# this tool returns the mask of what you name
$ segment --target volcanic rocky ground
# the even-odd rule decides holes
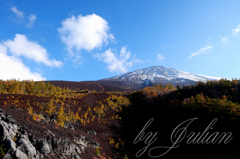
[[[169,145],[169,135],[178,124],[187,119],[198,116],[201,120],[205,119],[207,123],[201,121],[200,127],[197,123],[192,128],[197,132],[199,128],[201,132],[206,128],[208,123],[212,120],[213,116],[206,116],[206,114],[193,114],[191,109],[176,107],[168,107],[167,100],[167,96],[159,96],[157,101],[161,102],[166,97],[166,104],[162,103],[161,108],[158,102],[155,103],[151,100],[144,100],[144,95],[140,92],[134,92],[127,94],[130,90],[114,86],[110,84],[94,82],[79,82],[57,81],[50,81],[51,84],[62,87],[68,87],[70,91],[55,95],[50,94],[42,96],[34,95],[12,94],[0,94],[0,158],[9,159],[42,159],[49,158],[94,159],[125,158],[126,153],[131,158],[136,158],[134,154],[146,146],[146,140],[142,139],[137,145],[133,141],[139,132],[150,118],[154,117],[155,120],[147,132],[158,132],[159,140],[154,146],[165,145]],[[214,130],[221,126],[225,126],[219,132],[233,132],[234,136],[234,140],[231,144],[213,145],[195,145],[183,144],[177,149],[173,150],[164,157],[169,158],[181,158],[181,155],[186,159],[188,154],[189,158],[196,158],[203,159],[204,157],[209,159],[209,156],[218,156],[219,157],[211,157],[210,159],[227,156],[234,156],[239,157],[238,144],[240,140],[239,133],[238,123],[232,121],[227,124],[223,120],[221,124],[219,119],[219,125],[213,128]],[[100,122],[98,118],[94,119],[89,123],[84,123],[78,119],[76,122],[68,121],[62,127],[57,121],[57,113],[61,106],[64,104],[65,114],[69,114],[69,110],[75,113],[78,112],[81,117],[85,112],[90,109],[94,115],[94,108],[99,107],[101,102],[107,105],[105,100],[113,96],[117,97],[117,101],[121,97],[129,100],[130,105],[126,104],[121,104],[123,112],[110,108],[105,110]],[[55,100],[56,111],[49,116],[48,105],[51,99]],[[33,108],[33,112],[39,116],[35,118],[29,113],[30,107]],[[149,158],[147,151],[140,158]],[[116,142],[120,143],[120,139],[124,141],[117,146]],[[114,139],[115,143],[111,143],[109,139]],[[99,156],[95,151],[99,148]],[[123,118],[117,119],[116,114]],[[205,152],[212,152],[209,155]],[[124,92],[114,92],[116,91],[126,91]],[[150,111],[155,109],[160,111]],[[81,90],[90,90],[89,92]]]
[[[84,125],[78,121],[76,123],[66,122],[63,128],[56,121],[56,115],[49,116],[45,111],[47,104],[51,97],[45,97],[33,95],[9,94],[0,94],[0,131],[1,141],[4,145],[6,154],[4,158],[39,158],[106,158],[116,156],[118,156],[119,152],[124,151],[116,148],[112,145],[109,144],[109,138],[112,137],[118,138],[117,128],[121,126],[119,120],[111,120],[110,123],[105,123],[91,122]],[[87,93],[80,99],[75,99],[79,104],[70,104],[71,111],[76,112],[80,104],[83,111],[90,107],[96,107],[96,101],[102,101],[111,95],[107,93]],[[29,107],[26,101],[29,101],[30,106],[33,105],[33,111],[37,114],[41,115],[46,119],[41,119],[33,120],[32,115],[28,114]],[[109,110],[104,118],[109,119],[112,114],[111,110]],[[95,152],[97,145],[100,151],[100,155],[98,157]],[[37,102],[43,106],[43,110],[35,106]],[[18,99],[19,103],[14,103],[14,99]],[[60,104],[57,104],[56,110],[60,108]],[[66,102],[71,100],[70,98],[66,98]],[[23,145],[27,142],[29,146]]]

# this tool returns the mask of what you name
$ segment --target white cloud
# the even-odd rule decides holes
[[[240,31],[240,25],[237,25],[239,26],[235,29],[232,29],[233,36],[237,36]]]
[[[33,72],[28,68],[30,67],[25,66],[19,58],[12,56],[8,56],[7,53],[7,49],[4,45],[0,44],[0,70],[1,74],[0,75],[0,79],[5,80],[16,79],[25,80],[29,80],[31,79],[37,81],[46,80],[46,78],[42,77],[39,73]]]
[[[159,54],[157,56],[157,61],[161,61],[165,59],[165,57],[163,55]]]
[[[64,64],[60,61],[58,61],[54,59],[53,60],[49,60],[47,50],[43,47],[37,43],[29,40],[27,38],[25,35],[17,34],[16,33],[14,40],[8,40],[3,42],[4,45],[7,46],[7,47],[12,54],[17,57],[22,56],[24,56],[28,58],[33,60],[38,63],[43,63],[48,66],[59,67],[60,67]]]
[[[23,14],[24,13],[20,11],[14,6],[10,8],[12,9],[11,10],[16,14],[18,18],[24,18]]]
[[[131,55],[131,52],[127,50],[127,49],[126,45],[125,47],[122,47],[119,58],[118,59],[114,53],[113,53],[112,49],[109,49],[104,52],[105,53],[99,54],[100,53],[93,55],[96,57],[100,60],[103,61],[108,64],[107,69],[111,72],[125,73],[129,70],[127,69],[132,66],[132,62],[129,59]]]
[[[209,50],[213,48],[213,46],[206,46],[205,48],[201,48],[198,52],[194,53],[193,53],[187,58],[190,59],[194,56],[204,53]]]
[[[70,55],[76,55],[73,51],[74,48],[77,52],[80,52],[82,48],[83,49],[90,51],[96,48],[102,49],[101,48],[103,44],[103,43],[108,44],[109,41],[113,41],[115,39],[113,35],[108,33],[108,32],[110,28],[108,25],[107,21],[101,17],[95,14],[91,14],[93,15],[89,15],[85,16],[79,15],[76,17],[74,15],[62,21],[62,27],[58,29],[62,42],[66,44],[68,52],[72,54]]]
[[[223,42],[227,42],[229,40],[227,39],[229,38],[225,37],[220,40]]]
[[[13,18],[13,20],[21,24],[24,23],[26,24],[26,27],[32,28],[35,20],[36,20],[36,15],[32,14],[29,14],[31,15],[27,17],[27,20],[25,15],[24,17],[24,13],[20,11],[15,7],[17,6],[14,6],[10,8],[16,15],[17,17],[17,19]]]
[[[7,53],[7,49],[6,46],[5,46],[0,43],[0,53],[5,54]]]
[[[27,18],[29,19],[29,23],[25,25],[28,26],[26,27],[32,28],[35,20],[36,20],[36,15],[32,14]]]

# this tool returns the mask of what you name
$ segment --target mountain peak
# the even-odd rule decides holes
[[[166,84],[168,83],[184,85],[193,84],[199,81],[204,82],[208,80],[218,80],[222,79],[219,77],[215,77],[203,75],[181,71],[171,68],[163,66],[151,66],[151,67],[140,69],[120,75],[110,78],[105,79],[103,80],[118,82],[122,82],[129,83],[124,85],[139,84],[142,86],[146,86],[149,85],[163,83],[161,84]]]

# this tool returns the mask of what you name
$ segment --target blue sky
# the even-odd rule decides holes
[[[14,78],[22,80],[26,79],[41,80],[58,80],[79,81],[100,80],[98,79],[108,78],[131,71],[148,67],[161,65],[183,71],[211,76],[230,78],[240,78],[240,73],[239,69],[240,65],[240,1],[236,0],[229,1],[223,0],[214,0],[210,1],[206,0],[196,1],[189,0],[175,1],[171,0],[167,1],[153,0],[149,1],[137,0],[117,0],[113,1],[107,0],[89,0],[67,1],[59,0],[53,1],[40,0],[32,1],[28,0],[22,1],[5,1],[1,0],[0,7],[0,79],[9,79]]]

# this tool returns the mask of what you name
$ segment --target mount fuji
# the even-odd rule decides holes
[[[162,83],[164,85],[168,83],[173,83],[171,84],[175,85],[179,84],[180,86],[184,85],[188,85],[197,83],[199,81],[203,82],[207,82],[207,80],[219,80],[222,78],[220,77],[215,77],[203,75],[192,73],[181,71],[172,68],[161,66],[154,66],[143,69],[140,69],[120,75],[110,78],[99,80],[100,83],[105,84],[107,83],[113,85],[121,87],[136,88],[140,89],[147,86],[151,86],[154,84],[158,84]]]

